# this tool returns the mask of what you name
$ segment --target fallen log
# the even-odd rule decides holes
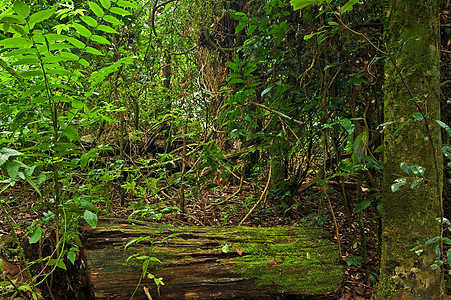
[[[336,299],[336,293],[343,279],[343,268],[339,263],[337,246],[330,241],[330,234],[318,228],[291,226],[264,228],[238,227],[167,227],[126,221],[109,219],[100,221],[97,228],[93,229],[88,226],[83,226],[84,247],[82,253],[87,279],[94,299],[130,299],[136,289],[133,299],[297,299]],[[157,287],[154,279],[143,275],[143,263],[148,265],[147,272],[157,279],[161,277],[164,284]]]

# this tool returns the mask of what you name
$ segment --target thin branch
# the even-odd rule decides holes
[[[257,106],[273,113],[285,119],[287,119],[294,122],[298,124],[298,125],[305,126],[305,123],[293,118],[282,113],[266,106],[265,105],[253,102],[251,103],[256,106]]]

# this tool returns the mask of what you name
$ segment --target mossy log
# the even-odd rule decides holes
[[[307,227],[277,227],[267,228],[233,227],[165,227],[122,220],[102,220],[95,229],[83,225],[84,248],[82,253],[86,268],[86,277],[93,295],[97,299],[130,299],[135,289],[134,299],[297,299],[335,299],[337,291],[343,279],[343,268],[339,263],[337,246],[330,241],[330,234],[317,228]],[[161,263],[151,258],[147,271],[157,278],[163,278],[164,283],[158,290],[154,280],[144,276],[139,287],[136,288],[143,272],[143,260],[145,256],[157,258]],[[125,248],[127,244],[141,236],[140,243],[133,243]],[[127,259],[137,254],[135,258]]]

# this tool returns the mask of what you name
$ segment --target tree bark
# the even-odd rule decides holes
[[[440,130],[435,121],[440,119],[439,84],[439,58],[438,1],[389,0],[387,15],[388,26],[387,31],[388,51],[392,56],[385,68],[384,98],[385,134],[383,196],[381,264],[380,282],[378,288],[377,299],[444,299],[440,268],[434,270],[431,266],[436,259],[435,244],[422,248],[423,252],[419,255],[410,249],[420,245],[425,245],[426,241],[441,234],[440,225],[435,218],[442,216],[441,203],[442,167]],[[404,162],[409,166],[418,165],[426,169],[423,182],[413,188],[409,187],[414,180],[421,177],[411,173],[407,174],[399,166]],[[407,183],[396,192],[392,192],[391,187],[397,178],[406,178]]]
[[[89,285],[95,299],[130,299],[143,272],[142,264],[144,260],[126,259],[134,254],[157,258],[162,262],[151,262],[147,271],[157,278],[163,278],[164,285],[160,286],[159,292],[153,280],[145,277],[137,289],[134,299],[147,299],[144,289],[155,299],[283,299],[288,297],[303,299],[337,299],[336,292],[343,279],[343,267],[339,264],[337,246],[329,240],[330,234],[317,228],[303,227],[252,228],[248,227],[158,227],[151,224],[138,224],[124,220],[105,220],[95,229],[85,226],[83,230],[84,242],[83,256]],[[140,236],[149,238],[124,249],[124,245]]]

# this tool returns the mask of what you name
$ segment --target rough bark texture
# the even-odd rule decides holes
[[[152,299],[222,299],[336,299],[336,292],[343,279],[343,268],[339,263],[337,246],[329,240],[329,234],[317,228],[297,227],[258,228],[242,227],[193,227],[173,228],[138,225],[125,221],[113,221],[104,221],[95,229],[84,227],[84,239],[85,245],[83,253],[88,281],[95,299],[130,299],[142,273],[142,260],[131,259],[126,261],[133,253],[158,258],[162,263],[154,262],[149,265],[148,272],[158,278],[162,277],[165,285],[160,287],[160,297],[154,281],[144,278],[133,299],[148,299],[144,292],[144,288],[148,288]],[[124,245],[140,236],[150,238],[124,249]],[[225,246],[229,248],[227,254],[223,250]]]
[[[432,246],[425,247],[423,253],[419,256],[411,249],[416,246],[425,244],[427,240],[440,235],[439,223],[435,219],[440,216],[441,170],[442,172],[440,131],[435,121],[440,119],[439,84],[438,13],[438,1],[390,0],[387,13],[388,23],[387,33],[389,52],[393,53],[392,60],[386,63],[384,90],[385,94],[384,103],[385,122],[394,122],[386,125],[385,132],[383,209],[381,273],[377,299],[440,299],[445,297],[441,288],[441,280],[440,269],[434,270],[429,266],[434,263],[436,256]],[[409,186],[417,176],[404,174],[399,165],[403,162],[410,166],[419,165],[426,169],[424,181],[412,190]],[[403,177],[407,177],[407,184],[393,194],[391,187],[395,180]],[[427,117],[429,121],[422,120],[418,121],[411,116],[419,112],[419,108]],[[431,143],[431,136],[435,147],[436,158]]]

